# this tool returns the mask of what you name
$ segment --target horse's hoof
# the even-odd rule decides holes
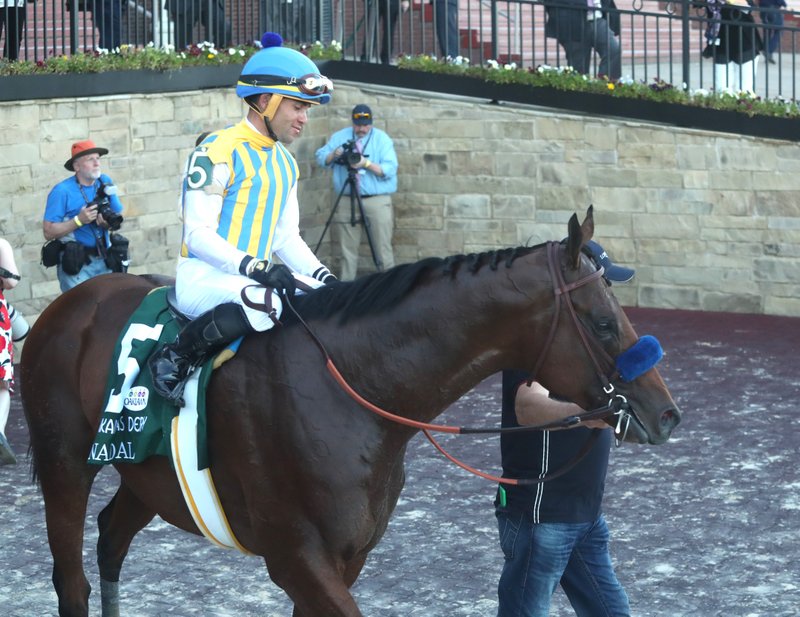
[[[6,438],[4,434],[0,431],[0,465],[13,465],[18,463],[16,456]]]

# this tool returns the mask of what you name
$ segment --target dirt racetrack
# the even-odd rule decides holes
[[[800,391],[800,318],[645,309],[627,310],[639,334],[656,334],[667,353],[659,368],[685,416],[669,444],[657,447],[625,445],[612,453],[605,505],[618,574],[629,594],[635,617],[787,617],[800,615],[800,430],[797,398]],[[495,587],[501,563],[492,506],[495,486],[451,466],[419,435],[412,440],[407,457],[407,484],[386,535],[373,553],[352,592],[368,617],[492,617],[496,612]],[[157,519],[135,538],[122,573],[121,613],[127,617],[190,616],[291,617],[291,605],[281,590],[268,580],[263,561],[213,547],[207,540],[181,532]],[[0,467],[0,617],[39,617],[56,615],[57,600],[50,581],[51,567],[41,496],[30,480],[27,430],[18,397],[13,400],[7,435],[22,460],[16,467]],[[441,422],[472,426],[499,422],[499,380],[491,377],[440,417]],[[89,504],[84,559],[92,589],[92,615],[99,615],[99,580],[94,562],[95,516],[115,492],[116,472],[105,468],[98,477]],[[483,470],[498,471],[498,437],[449,436],[441,440],[457,455]],[[553,617],[573,615],[563,595],[556,594]]]

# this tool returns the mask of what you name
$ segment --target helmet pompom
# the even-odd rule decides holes
[[[282,37],[278,33],[270,32],[265,32],[262,36],[261,41],[261,45],[264,49],[272,47],[281,47],[283,42]]]

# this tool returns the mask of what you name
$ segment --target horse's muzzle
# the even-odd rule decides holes
[[[659,426],[661,434],[664,436],[664,441],[669,438],[673,429],[680,423],[681,419],[680,411],[676,408],[672,409],[669,409],[663,412],[660,417]]]
[[[648,431],[648,437],[647,442],[653,445],[658,445],[666,442],[669,438],[674,428],[680,423],[681,419],[680,411],[676,408],[668,408],[660,414],[655,431]]]
[[[673,406],[661,412],[655,426],[646,425],[637,415],[634,407],[630,411],[632,419],[624,436],[624,442],[644,444],[657,445],[665,443],[670,437],[672,430],[681,422],[681,414],[679,410]],[[623,439],[623,437],[618,435],[618,439]]]

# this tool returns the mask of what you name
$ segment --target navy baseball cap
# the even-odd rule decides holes
[[[351,115],[353,124],[361,126],[366,125],[371,125],[373,122],[373,116],[370,107],[364,104],[359,104],[354,107]]]
[[[635,276],[635,270],[616,265],[612,261],[603,247],[595,241],[588,241],[585,246],[586,247],[596,263],[604,268],[604,277],[609,280],[615,282],[628,282]]]

